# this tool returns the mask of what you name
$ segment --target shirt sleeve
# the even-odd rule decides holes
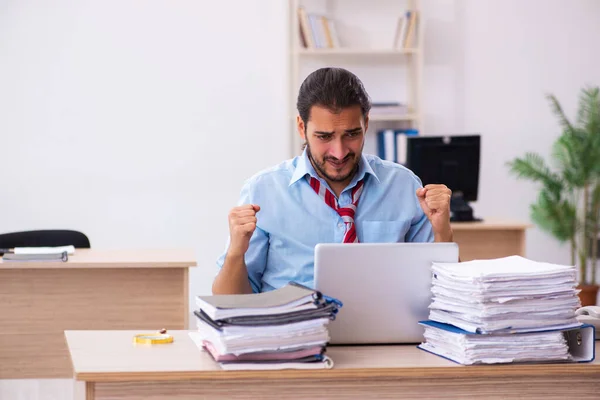
[[[405,237],[406,242],[434,242],[434,236],[432,226],[429,220],[423,211],[417,198],[416,193],[414,199],[417,213],[414,218],[411,226]],[[413,192],[415,194],[417,189],[423,187],[420,179],[414,174]]]
[[[266,264],[269,244],[269,234],[260,228],[260,211],[257,215],[258,222],[257,226],[250,240],[249,247],[245,255],[245,262],[251,287],[254,293],[261,292],[262,286],[262,276],[266,268]],[[247,183],[243,186],[237,206],[255,203],[254,187],[250,183]],[[226,247],[224,252],[217,260],[217,267],[221,270],[230,244],[230,237],[228,237]]]

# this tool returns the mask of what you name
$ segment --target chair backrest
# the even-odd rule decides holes
[[[63,246],[68,245],[72,245],[76,248],[91,248],[90,242],[87,236],[81,232],[70,230],[37,230],[33,231],[25,231],[0,234],[0,248],[29,247]]]

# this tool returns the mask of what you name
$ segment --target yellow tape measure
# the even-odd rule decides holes
[[[146,333],[134,335],[133,340],[135,344],[159,344],[172,343],[174,339],[172,335],[168,334],[165,328],[156,333]]]

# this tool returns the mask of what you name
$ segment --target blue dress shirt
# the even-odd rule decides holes
[[[317,175],[305,152],[301,155],[256,174],[244,183],[238,205],[257,203],[261,208],[257,215],[257,227],[250,240],[249,248],[245,255],[245,261],[251,286],[254,292],[269,291],[283,286],[291,280],[312,288],[314,277],[314,248],[319,243],[342,243],[346,226],[341,218],[309,185],[306,175],[314,177],[331,190],[325,181]],[[338,205],[343,206],[351,203],[351,190],[359,180],[365,178],[364,187],[357,206],[355,221],[359,243],[387,242],[433,242],[433,233],[431,225],[421,208],[415,191],[422,186],[420,179],[408,169],[398,164],[382,160],[375,156],[363,154],[359,162],[358,172],[338,199]],[[229,239],[225,251],[217,261],[218,268],[222,267],[229,244]]]

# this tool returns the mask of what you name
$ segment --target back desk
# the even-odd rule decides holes
[[[12,262],[0,263],[0,379],[31,378],[67,378],[73,376],[63,332],[67,329],[131,329],[135,328],[160,329],[188,329],[188,268],[196,265],[194,250],[177,250],[103,251],[84,249],[77,249],[67,262]]]
[[[479,222],[455,222],[451,224],[453,231],[454,241],[459,245],[460,257],[462,261],[467,261],[475,259],[487,259],[504,257],[514,255],[525,256],[525,246],[526,230],[531,226],[525,223],[514,221],[489,218]]]
[[[141,331],[66,331],[65,335],[73,365],[74,379],[85,383],[86,400],[161,400],[166,398],[177,400],[208,399],[386,399],[464,399],[468,398],[495,399],[597,399],[600,392],[600,363],[514,365],[462,366],[418,349],[413,345],[357,346],[330,346],[327,352],[336,365],[331,370],[223,371],[206,352],[199,350],[189,337],[187,331],[173,331],[174,343],[161,345],[136,345],[132,343],[133,335]]]

